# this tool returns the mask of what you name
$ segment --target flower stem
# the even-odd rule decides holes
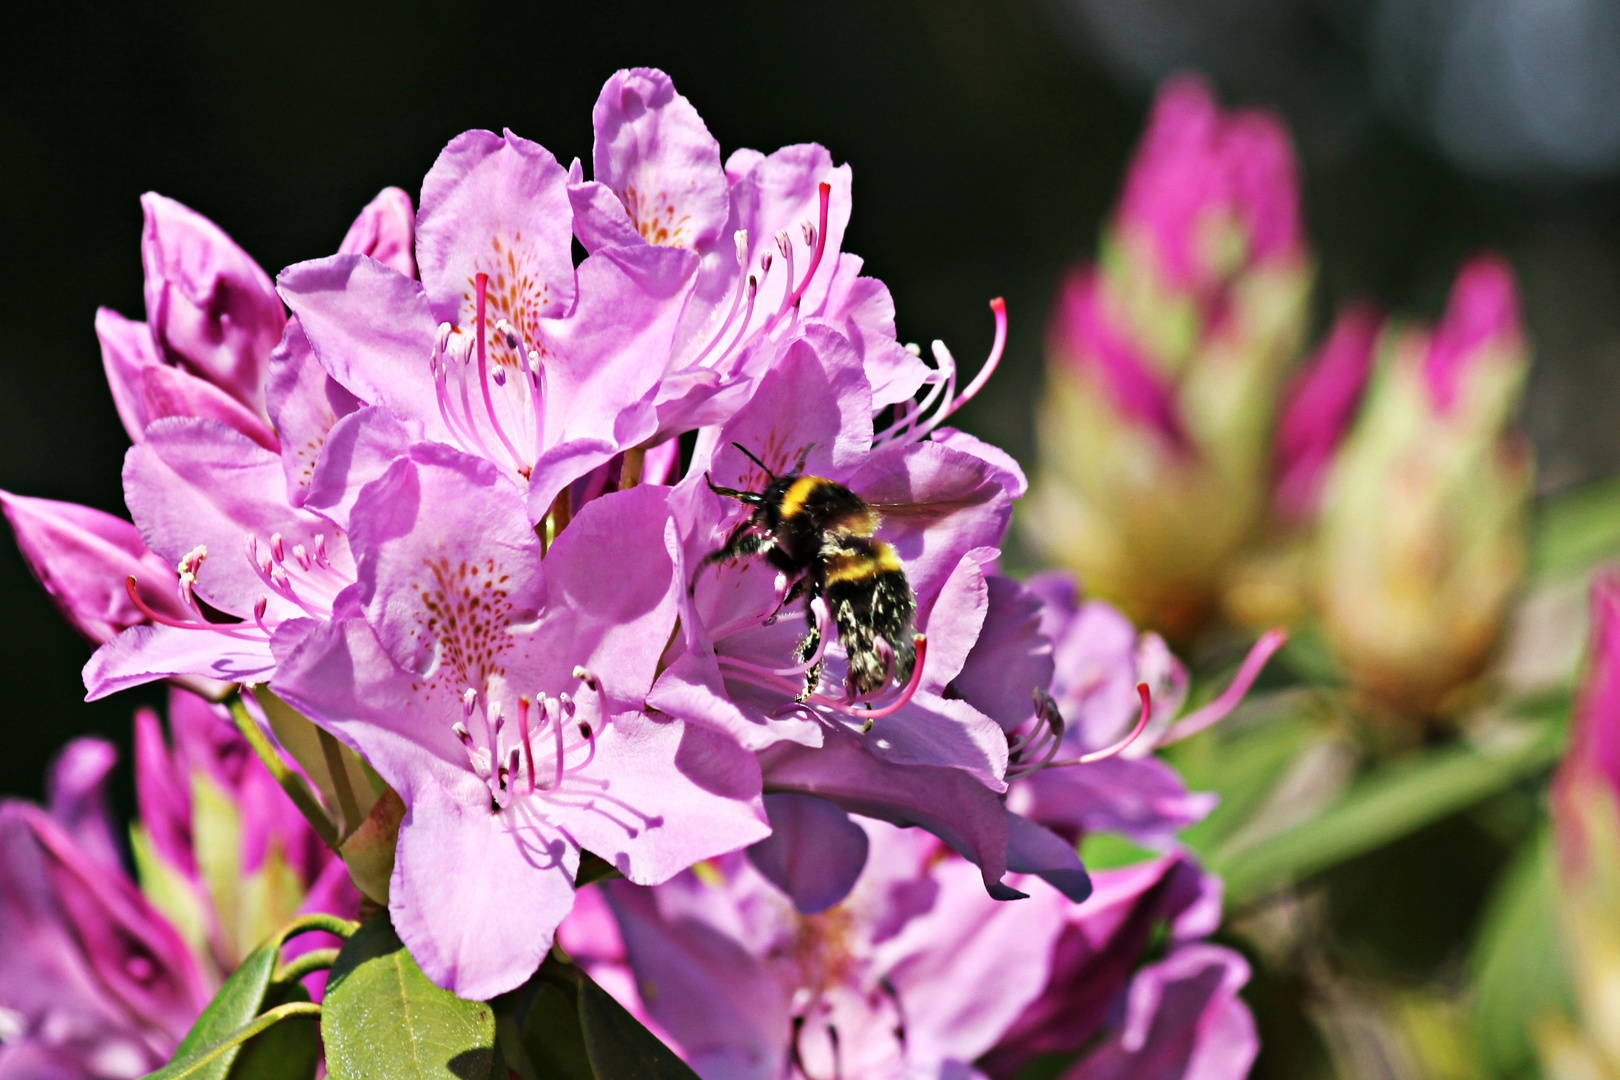
[[[341,835],[345,837],[359,827],[363,819],[342,756],[342,747],[334,737],[324,729],[316,728],[326,766],[336,794],[342,819],[340,823]]]
[[[324,844],[336,851],[339,838],[335,826],[304,778],[289,767],[246,709],[239,691],[226,701],[238,729],[277,782],[312,826]]]
[[[331,968],[337,958],[339,950],[332,948],[312,950],[286,963],[275,973],[273,981],[280,984],[287,984],[301,979],[312,972]]]

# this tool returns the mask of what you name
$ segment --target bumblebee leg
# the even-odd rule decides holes
[[[769,551],[775,546],[774,539],[770,536],[753,530],[751,521],[745,519],[729,536],[725,545],[708,553],[700,560],[689,581],[688,594],[693,595],[699,576],[708,566],[731,559],[744,557]]]
[[[816,654],[821,644],[821,627],[812,603],[806,603],[805,614],[808,630],[795,649],[795,659],[802,663]],[[795,699],[796,703],[803,704],[819,685],[822,662],[818,660],[805,674],[805,685]],[[810,593],[810,599],[814,600],[820,594],[811,578],[805,577],[790,591],[794,593]]]

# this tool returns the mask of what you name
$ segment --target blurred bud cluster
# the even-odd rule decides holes
[[[1531,459],[1513,424],[1529,360],[1511,269],[1495,254],[1479,254],[1463,264],[1438,324],[1386,315],[1367,301],[1346,305],[1318,344],[1309,348],[1313,270],[1302,218],[1297,165],[1281,119],[1262,109],[1223,110],[1201,78],[1180,75],[1162,86],[1093,263],[1074,268],[1060,287],[1047,335],[1048,387],[1037,428],[1041,455],[1025,523],[1041,551],[1143,623],[1186,645],[1223,620],[1249,629],[1283,623],[1314,630],[1336,670],[1369,704],[1422,718],[1446,713],[1488,662],[1524,567]]]

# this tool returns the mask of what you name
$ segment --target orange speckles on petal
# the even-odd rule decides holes
[[[487,273],[486,300],[487,317],[508,322],[523,335],[525,346],[533,357],[540,353],[540,319],[556,314],[551,309],[555,303],[549,283],[544,278],[537,254],[523,244],[521,233],[515,232],[507,236],[495,235],[490,238],[491,253],[479,259],[466,281],[473,288],[463,294],[459,324],[468,328],[476,324],[476,273]],[[489,356],[493,364],[513,369],[522,367],[517,351],[492,335],[489,342]]]
[[[652,198],[641,192],[633,185],[629,185],[622,191],[616,192],[632,223],[644,239],[655,245],[682,248],[686,247],[690,239],[688,232],[690,215],[678,214],[673,201],[663,192]]]
[[[479,563],[460,562],[453,564],[447,557],[424,560],[425,580],[414,587],[422,606],[417,613],[418,635],[437,645],[441,668],[434,682],[453,693],[469,686],[485,686],[491,676],[502,674],[504,670],[498,662],[508,646],[512,605],[504,585],[509,578],[491,558]]]

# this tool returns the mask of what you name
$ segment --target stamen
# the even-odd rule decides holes
[[[1260,673],[1267,661],[1287,642],[1287,632],[1280,627],[1268,631],[1257,640],[1227,687],[1218,697],[1174,724],[1159,742],[1161,746],[1187,737],[1203,730],[1226,716],[1241,700]]]
[[[811,704],[863,720],[862,734],[869,732],[873,721],[890,716],[909,703],[919,687],[926,654],[927,638],[918,633],[914,638],[916,655],[910,680],[895,698],[879,707],[873,708],[869,703],[864,709],[814,692],[803,703],[791,702],[786,708],[800,708]],[[788,693],[796,693],[799,688],[777,676],[764,676],[754,672],[742,671],[740,675],[754,675],[766,688],[783,690]],[[728,661],[733,658],[720,657]]]
[[[691,362],[692,366],[700,365],[726,333],[737,311],[747,284],[743,271],[746,267],[748,240],[747,230],[737,230],[734,235],[739,273],[731,304],[726,316],[704,347]]]
[[[528,718],[531,703],[527,696],[520,696],[518,703],[520,733],[523,753],[527,763],[528,792],[532,793],[535,789],[535,767]]]
[[[790,302],[793,307],[797,307],[820,265],[825,249],[830,197],[830,183],[823,182],[818,185],[819,209],[819,223],[814,234],[815,247],[810,264],[802,280],[792,294]]]
[[[1132,730],[1122,739],[1108,747],[1063,761],[1046,763],[1043,767],[1062,767],[1089,764],[1112,757],[1122,752],[1134,742],[1146,727],[1151,715],[1151,694],[1146,683],[1138,683],[1137,689],[1141,702],[1141,710],[1138,722]]]
[[[137,579],[133,575],[126,577],[125,589],[132,603],[143,615],[154,623],[180,629],[211,631],[246,640],[259,640],[258,635],[253,633],[241,623],[213,623],[199,620],[195,621],[179,620],[158,612],[150,607],[139,594]],[[266,629],[265,636],[270,634]]]
[[[274,532],[270,538],[270,548],[272,557],[276,563],[283,563],[285,560],[285,555],[282,537],[279,532]]]
[[[513,469],[522,469],[526,464],[508,438],[497,417],[490,388],[486,344],[486,299],[488,274],[480,272],[475,276],[476,290],[476,345],[479,381],[487,415],[497,437],[509,455]]]

